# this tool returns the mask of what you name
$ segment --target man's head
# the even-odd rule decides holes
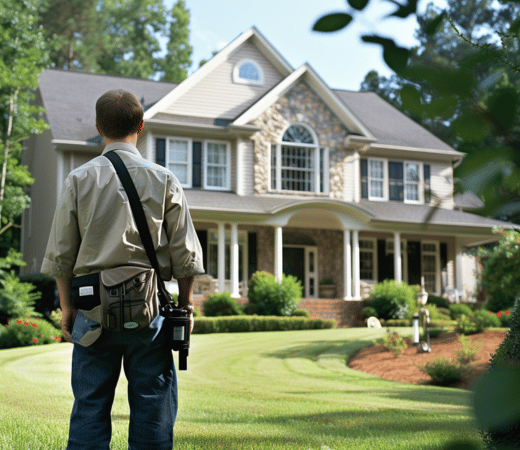
[[[112,140],[120,140],[139,132],[142,128],[144,111],[140,102],[136,96],[124,90],[116,90],[106,92],[97,100],[96,107],[96,125],[99,132],[103,137]]]

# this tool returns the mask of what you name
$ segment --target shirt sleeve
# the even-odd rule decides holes
[[[172,182],[167,194],[165,216],[170,253],[173,277],[177,279],[200,275],[205,273],[203,262],[202,249],[192,221],[184,193],[181,187]]]
[[[77,205],[76,199],[68,177],[64,183],[58,202],[53,221],[46,250],[41,269],[41,273],[56,277],[60,277],[69,278],[73,277],[73,271],[75,264],[79,247],[81,240],[78,225],[76,205]]]

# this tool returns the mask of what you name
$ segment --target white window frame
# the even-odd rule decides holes
[[[423,163],[418,161],[413,161],[407,160],[403,162],[403,202],[410,204],[424,204],[424,172]],[[418,167],[419,181],[417,182],[418,190],[418,200],[410,200],[406,199],[406,187],[408,183],[408,185],[417,184],[414,182],[407,182],[406,177],[406,164],[411,164],[419,166]]]
[[[192,179],[193,167],[192,160],[193,148],[192,144],[193,140],[192,138],[181,137],[177,136],[163,136],[166,141],[166,147],[165,164],[167,169],[169,170],[170,158],[170,140],[179,141],[183,141],[188,143],[188,155],[187,172],[188,170],[187,179],[187,183],[185,184],[179,182],[183,188],[192,188]],[[164,138],[161,136],[156,136],[156,138]]]
[[[389,189],[388,182],[389,184],[388,171],[388,160],[383,158],[367,158],[367,180],[368,196],[368,200],[373,201],[388,201],[389,193]],[[376,197],[371,195],[371,187],[370,180],[371,182],[370,171],[370,166],[371,162],[383,162],[383,197]],[[379,180],[378,178],[374,180]]]
[[[210,139],[212,140],[203,140],[203,177],[202,175],[203,182],[203,189],[209,190],[224,191],[231,191],[231,149],[229,141],[216,140]],[[221,144],[225,144],[226,148],[226,181],[225,186],[221,187],[208,186],[207,179],[208,175],[207,148],[209,143]]]
[[[401,267],[403,280],[408,284],[408,261],[407,254],[408,256],[407,247],[407,239],[401,239],[401,261],[402,269]],[[385,239],[385,251],[387,255],[394,255],[394,239]],[[394,276],[395,279],[395,273]]]
[[[431,255],[435,255],[435,272],[436,270],[435,276],[436,280],[435,282],[436,288],[436,292],[430,292],[430,294],[437,295],[441,295],[441,278],[440,245],[439,241],[427,240],[421,240],[421,277],[423,277],[423,272],[424,268],[423,261],[423,254]],[[423,251],[423,244],[435,244],[435,251]]]
[[[263,71],[260,65],[256,62],[250,59],[243,59],[237,63],[234,67],[233,72],[233,81],[240,84],[259,85],[264,85],[264,76]],[[249,63],[255,66],[259,73],[259,80],[252,80],[241,78],[239,75],[240,68],[244,63]]]
[[[275,148],[276,154],[275,158],[276,166],[275,170],[276,176],[275,189],[272,189],[272,154],[269,155],[268,185],[271,192],[296,193],[306,192],[318,195],[329,194],[330,190],[330,176],[329,159],[330,151],[329,147],[320,145],[318,138],[314,130],[305,123],[295,122],[286,127],[281,134],[280,142],[270,144],[270,153]],[[282,159],[282,146],[295,147],[302,147],[312,149],[311,159],[313,160],[314,170],[312,180],[314,189],[311,191],[303,191],[282,189],[282,167],[281,163]],[[296,143],[281,141],[286,130],[292,126],[304,126],[310,133],[314,141],[314,144]],[[320,186],[321,182],[320,173],[320,149],[323,149],[323,157],[324,179],[323,188],[324,192],[320,192]]]
[[[377,238],[369,237],[359,237],[359,243],[360,263],[359,272],[361,277],[362,268],[361,267],[361,253],[363,252],[368,253],[372,253],[373,269],[373,279],[369,279],[359,278],[363,281],[368,282],[377,282],[378,278],[377,251]],[[361,249],[361,241],[373,241],[373,249]]]

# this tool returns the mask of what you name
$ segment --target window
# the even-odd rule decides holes
[[[305,125],[292,125],[285,132],[282,138],[282,144],[271,144],[271,189],[275,190],[296,191],[321,193],[328,191],[328,178],[325,173],[328,166],[328,149],[318,147],[312,132]]]
[[[178,179],[182,187],[191,187],[191,140],[185,139],[170,138],[168,141],[168,145],[166,161],[166,166]]]
[[[385,198],[385,164],[384,160],[368,159],[368,198],[372,200],[381,200]]]
[[[438,285],[440,271],[439,248],[438,242],[431,242],[423,241],[421,244],[421,260],[422,275],[424,279],[424,286],[426,291],[430,293],[436,293],[440,290],[437,289]]]
[[[212,229],[208,231],[208,274],[218,279],[218,230]],[[247,231],[238,230],[239,258],[239,281],[244,281],[244,271],[247,267],[244,268],[244,261],[247,261]],[[226,230],[225,245],[225,279],[230,281],[231,277],[230,267],[231,263],[231,235],[230,230]]]
[[[375,239],[359,239],[360,259],[360,279],[365,280],[376,281],[376,243]]]
[[[230,190],[230,184],[229,170],[230,164],[230,153],[228,143],[206,141],[206,156],[205,161],[206,165],[205,176],[205,188],[209,188],[225,190]]]
[[[419,202],[420,200],[419,192],[420,182],[420,163],[410,163],[405,163],[404,178],[404,197],[405,201],[414,202]]]
[[[261,85],[264,83],[262,70],[258,64],[253,61],[249,60],[243,60],[236,65],[234,69],[233,76],[234,82],[238,83],[251,84],[256,84]]]

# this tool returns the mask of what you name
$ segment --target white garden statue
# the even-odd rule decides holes
[[[382,328],[380,321],[376,318],[377,317],[372,316],[367,319],[367,327],[370,328]]]

